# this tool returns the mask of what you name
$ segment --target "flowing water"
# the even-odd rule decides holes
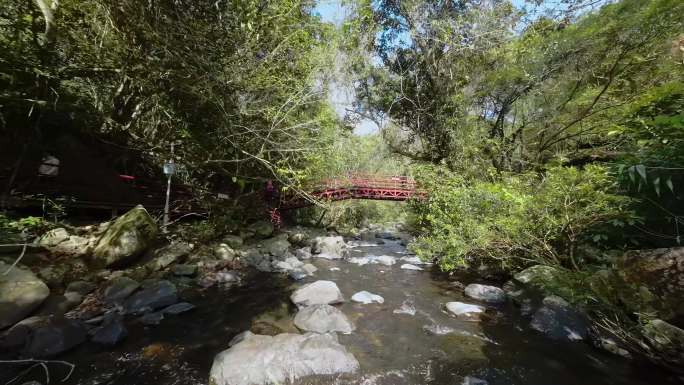
[[[449,301],[474,302],[464,297],[460,288],[444,275],[429,267],[424,272],[400,269],[406,250],[395,241],[387,241],[385,245],[366,244],[352,249],[352,256],[389,255],[398,258],[395,265],[368,264],[361,266],[342,260],[333,261],[318,259],[312,261],[319,269],[315,276],[296,283],[276,274],[261,274],[248,278],[247,285],[227,290],[216,288],[200,292],[190,290],[183,297],[198,306],[191,312],[165,319],[159,326],[145,327],[132,320],[129,324],[130,336],[114,350],[85,345],[62,358],[78,364],[68,383],[81,385],[100,384],[130,385],[135,384],[207,384],[213,357],[227,347],[232,337],[253,326],[296,332],[292,322],[296,309],[289,301],[289,293],[303,284],[321,279],[335,281],[347,300],[358,291],[365,290],[384,297],[384,303],[364,305],[348,302],[339,307],[357,326],[352,334],[339,336],[340,343],[355,355],[361,366],[360,372],[353,375],[299,379],[297,384],[403,384],[476,385],[487,384],[562,385],[570,384],[661,385],[674,384],[681,380],[659,368],[622,359],[594,349],[584,343],[551,341],[528,328],[529,321],[519,315],[519,311],[510,304],[497,308],[494,316],[482,322],[462,322],[446,314],[442,306]],[[57,382],[60,373],[53,371],[53,384]],[[462,276],[464,284],[473,282]]]

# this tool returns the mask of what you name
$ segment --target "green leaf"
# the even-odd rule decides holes
[[[671,179],[671,177],[668,177],[665,183],[672,193],[674,193],[674,188],[673,183]]]
[[[636,170],[642,178],[644,182],[647,182],[646,168],[644,165],[640,164],[641,165],[636,165],[635,168]]]

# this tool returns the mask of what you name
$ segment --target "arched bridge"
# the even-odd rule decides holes
[[[308,189],[307,193],[315,200],[330,201],[336,201],[352,199],[403,201],[416,197],[417,198],[424,196],[425,192],[420,190],[417,186],[415,180],[405,176],[393,176],[358,174],[349,174],[335,178],[323,181]],[[311,200],[298,195],[283,193],[280,198],[280,208],[284,210],[305,207],[314,204]]]

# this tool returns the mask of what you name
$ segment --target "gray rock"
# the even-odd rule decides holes
[[[171,305],[177,302],[178,300],[176,287],[169,281],[161,280],[150,284],[148,287],[141,290],[134,294],[125,301],[124,308],[126,312],[135,314],[154,310]]]
[[[6,275],[5,272],[9,269],[10,265],[0,261],[0,330],[17,323],[37,309],[49,295],[50,291],[47,285],[39,279],[30,271],[22,267],[16,266],[10,270]]]
[[[158,271],[166,268],[183,257],[186,257],[193,249],[190,244],[183,242],[174,242],[154,252],[154,259],[148,263],[152,271]]]
[[[378,295],[371,293],[367,291],[361,291],[354,294],[351,298],[352,301],[364,304],[369,304],[375,302],[380,304],[384,303],[384,298]]]
[[[556,275],[560,273],[555,267],[540,265],[536,265],[522,271],[514,276],[515,280],[528,286],[539,289],[543,289],[550,282],[554,282]]]
[[[37,311],[37,315],[55,315],[62,316],[79,305],[83,300],[83,296],[74,292],[67,292],[63,295],[52,295],[48,297]]]
[[[346,254],[346,245],[343,238],[340,236],[327,236],[323,237],[318,237],[314,238],[312,251],[316,254],[316,257],[328,259],[342,259]]]
[[[42,247],[49,251],[51,254],[60,255],[71,255],[82,256],[88,254],[94,246],[97,240],[97,238],[93,236],[89,237],[84,237],[76,235],[71,235],[63,228],[57,228],[47,232],[36,241],[37,245]]]
[[[329,305],[324,304],[322,305],[315,305],[309,306],[299,311],[294,318],[294,324],[301,330],[319,333],[340,332],[346,334],[351,333],[354,329],[353,325],[345,315],[338,309]]]
[[[223,243],[229,246],[230,248],[235,249],[240,248],[243,244],[243,239],[236,235],[225,235],[223,238]]]
[[[45,267],[39,270],[38,275],[39,278],[52,289],[56,290],[61,289],[64,283],[64,277],[68,269],[68,265],[55,265],[51,266]]]
[[[140,322],[146,325],[159,325],[160,323],[164,318],[164,314],[160,312],[152,312],[154,313],[149,313],[145,314],[141,317],[139,319]]]
[[[300,288],[293,293],[290,298],[292,302],[300,308],[313,305],[322,304],[331,304],[344,302],[344,297],[335,283],[331,281],[321,280],[305,285]]]
[[[301,269],[293,269],[288,273],[289,277],[296,281],[302,280],[308,277],[307,273]]]
[[[664,321],[659,319],[655,319],[646,324],[643,329],[643,333],[647,340],[656,350],[659,356],[667,362],[679,366],[684,365],[684,330]]]
[[[120,303],[127,298],[140,287],[140,283],[128,277],[118,277],[111,280],[108,286],[105,288],[103,296],[104,302],[108,304]]]
[[[56,228],[48,231],[39,238],[37,242],[38,245],[49,249],[56,246],[60,243],[66,241],[70,235],[65,228]]]
[[[279,236],[265,240],[261,245],[262,250],[267,253],[273,256],[278,257],[284,257],[288,251],[290,244],[287,240],[287,234],[280,234]]]
[[[286,262],[292,266],[294,268],[300,268],[305,264],[299,260],[295,257],[294,256],[290,256],[285,259],[285,263]]]
[[[96,285],[94,283],[86,281],[74,281],[69,284],[64,292],[74,292],[84,296],[90,293],[96,289]]]
[[[55,316],[40,316],[38,317],[32,317],[21,322],[10,329],[7,333],[7,339],[11,340],[15,346],[23,346],[22,353],[25,356],[38,358],[49,357],[65,352],[86,341],[87,334],[85,326],[82,322],[61,317]]]
[[[91,341],[102,345],[113,346],[120,342],[128,336],[128,332],[123,322],[123,317],[117,314],[108,319],[104,320],[103,325],[93,330],[91,337]]]
[[[310,264],[307,263],[307,264],[302,265],[301,268],[307,275],[312,275],[318,270],[314,265]]]
[[[585,339],[588,334],[588,324],[584,316],[573,308],[568,302],[561,298],[556,296],[549,296],[543,299],[543,306],[536,311],[532,317],[530,326],[534,329],[553,339],[576,341]]]
[[[193,276],[195,275],[197,271],[197,265],[179,264],[179,265],[175,265],[172,270],[174,275],[179,276]]]
[[[165,308],[160,311],[162,314],[166,314],[177,315],[194,309],[196,307],[192,304],[187,302],[180,302],[169,306]]]
[[[302,377],[314,375],[330,375],[342,373],[352,373],[359,370],[359,362],[343,346],[339,344],[334,334],[325,334],[309,333],[301,335],[285,333],[274,336],[256,335],[249,332],[242,335],[239,341],[227,350],[220,353],[215,357],[210,373],[209,382],[214,385],[245,385],[283,383],[290,382]]]
[[[412,300],[405,300],[399,308],[393,310],[393,314],[406,314],[412,316],[416,315],[416,309],[414,304]]]
[[[266,238],[272,235],[274,230],[272,223],[267,221],[260,221],[253,223],[249,226],[247,230],[254,233],[257,237]]]
[[[464,291],[466,296],[475,299],[485,302],[490,303],[500,303],[505,302],[505,292],[501,289],[497,287],[485,285],[477,284],[471,284],[466,287]]]
[[[143,253],[148,247],[157,234],[158,229],[155,221],[142,206],[137,206],[128,212],[115,220],[102,235],[93,250],[93,256],[95,260],[100,262],[107,266],[118,265],[129,262]]]
[[[234,260],[237,255],[237,253],[229,246],[227,244],[221,243],[214,248],[213,253],[216,258],[223,260],[230,261]]]
[[[446,305],[446,309],[452,314],[462,319],[470,321],[479,321],[481,316],[485,312],[485,308],[481,306],[470,304],[455,301],[453,302],[448,302]]]
[[[416,266],[412,264],[402,264],[401,267],[401,269],[418,271],[422,271],[423,269],[420,267]]]
[[[294,254],[297,259],[304,260],[309,259],[312,257],[311,248],[312,247],[302,247],[304,248],[296,249]]]

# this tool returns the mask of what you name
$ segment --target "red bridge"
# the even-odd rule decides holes
[[[405,176],[390,176],[355,174],[349,175],[333,179],[326,180],[319,184],[309,189],[310,199],[293,194],[282,194],[280,200],[280,208],[284,210],[304,207],[314,205],[314,200],[331,201],[337,201],[351,199],[403,201],[413,198],[419,198],[425,196],[425,192],[418,189],[415,181]]]

